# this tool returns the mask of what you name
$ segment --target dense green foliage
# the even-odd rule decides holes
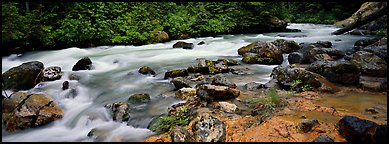
[[[340,5],[335,3],[298,3],[276,2],[156,2],[70,2],[66,3],[52,2],[48,3],[16,2],[2,2],[2,43],[3,55],[11,53],[21,53],[27,51],[53,49],[60,49],[70,47],[88,47],[100,45],[139,45],[151,43],[155,43],[155,35],[160,31],[165,31],[169,35],[170,39],[183,39],[191,37],[210,36],[221,34],[250,33],[259,33],[272,31],[276,30],[271,26],[277,18],[294,22],[328,23],[347,17],[359,7],[359,3],[351,4],[345,4]]]
[[[156,122],[151,125],[150,130],[154,131],[155,132],[166,132],[172,130],[176,125],[179,126],[184,126],[189,124],[192,119],[192,117],[190,114],[189,108],[185,106],[182,106],[182,107],[178,109],[174,115],[164,116],[164,115],[157,118]]]

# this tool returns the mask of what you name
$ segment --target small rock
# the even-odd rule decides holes
[[[64,81],[62,85],[62,90],[65,90],[69,88],[69,82],[68,81]]]
[[[182,77],[177,77],[175,78],[174,78],[169,82],[173,83],[176,89],[180,89],[185,87],[186,88],[190,88],[196,84],[190,80],[186,79]]]
[[[194,133],[195,140],[199,142],[225,142],[226,140],[226,126],[223,122],[207,113],[200,113],[198,118],[197,118],[199,121],[195,123],[195,125],[192,130]]]
[[[181,41],[178,42],[173,45],[173,48],[178,48],[189,49],[193,49],[194,46],[193,43],[188,43]]]
[[[74,73],[70,74],[68,78],[70,79],[68,80],[80,80],[80,76]]]
[[[128,103],[126,102],[116,102],[118,103],[114,103],[105,105],[105,108],[109,109],[113,118],[113,120],[121,122],[122,121],[127,121],[130,117],[130,113],[129,115],[130,109],[130,107]]]
[[[194,140],[193,135],[190,134],[189,131],[180,126],[175,126],[174,129],[173,129],[171,134],[172,142],[193,142]]]
[[[227,86],[231,88],[236,88],[236,84],[233,83],[228,80],[227,78],[220,74],[217,75],[215,75],[212,79],[211,85],[212,83],[212,85]]]
[[[60,79],[62,75],[61,71],[61,67],[57,66],[52,66],[50,67],[49,67],[45,69],[44,70],[43,81],[52,81]]]
[[[155,75],[156,74],[150,67],[146,66],[142,66],[138,71],[140,73],[145,75],[148,74]]]
[[[304,59],[304,55],[302,53],[298,52],[293,52],[288,55],[288,60],[289,64],[293,64],[297,63],[298,64],[302,63]]]
[[[147,93],[142,93],[138,94],[134,94],[129,97],[129,101],[132,102],[140,102],[145,103],[150,101],[150,95]]]
[[[320,45],[322,47],[327,48],[331,48],[332,47],[332,43],[329,41],[317,41],[316,44]]]
[[[200,45],[206,44],[204,43],[206,42],[202,41],[197,44]]]
[[[183,100],[188,100],[190,98],[195,96],[196,94],[196,89],[192,88],[182,88],[178,90],[175,94],[176,98]]]
[[[202,99],[208,101],[222,100],[226,100],[238,97],[240,95],[240,91],[236,89],[227,87],[225,86],[218,86],[206,84],[202,85],[201,85],[196,88],[196,95],[197,95]]]
[[[73,66],[72,71],[86,70],[90,70],[94,67],[92,67],[92,62],[89,57],[85,57],[81,59]]]
[[[365,111],[373,114],[377,114],[379,112],[377,111],[376,110],[376,109],[372,107],[368,108],[366,108]]]
[[[299,127],[302,132],[306,133],[312,130],[313,127],[319,124],[318,120],[316,119],[307,119],[309,120],[305,120],[299,124]]]
[[[179,77],[184,77],[189,75],[187,70],[185,69],[177,69],[179,70],[175,70],[167,71],[165,74],[164,79]]]
[[[229,113],[233,113],[237,110],[237,106],[234,104],[233,104],[226,102],[219,102],[219,103],[221,110],[222,110]]]
[[[261,85],[260,83],[253,82],[249,82],[251,83],[248,83],[244,85],[245,89],[251,91],[259,89]]]

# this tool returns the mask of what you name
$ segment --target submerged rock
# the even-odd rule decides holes
[[[85,57],[81,59],[73,66],[72,71],[86,70],[90,70],[94,67],[92,67],[92,62],[89,57]]]
[[[206,42],[202,41],[197,44],[200,45],[206,44],[204,43]]]
[[[193,49],[194,46],[193,43],[188,43],[181,41],[178,42],[173,45],[173,48],[178,48],[189,49]]]
[[[113,118],[113,120],[120,122],[123,121],[127,121],[130,117],[130,107],[128,103],[126,102],[115,102],[117,103],[113,103],[105,105],[104,107],[108,109],[110,112]]]
[[[228,86],[218,86],[206,84],[202,85],[201,85],[196,88],[196,94],[202,99],[208,101],[215,101],[226,100],[238,97],[240,95],[240,91],[236,89],[227,87]]]
[[[44,67],[43,63],[42,63],[38,61],[33,61],[29,62],[23,63],[20,65],[12,68],[3,73],[2,76],[3,87],[2,87],[4,90],[9,89],[14,90],[12,91],[27,90],[33,88],[34,86],[42,81],[43,75],[43,71]]]
[[[62,118],[64,114],[63,110],[48,96],[44,94],[37,94],[26,92],[17,92],[13,93],[9,99],[4,99],[2,108],[3,112],[2,117],[2,121],[7,131],[15,131],[18,129],[23,129],[41,126]]]
[[[43,80],[41,81],[52,81],[60,79],[63,73],[61,73],[61,67],[57,66],[53,66],[49,67],[45,69],[44,70]]]
[[[154,75],[156,74],[155,71],[150,68],[151,67],[146,66],[142,66],[138,71],[140,73],[145,75],[149,74]]]
[[[68,81],[64,81],[62,85],[62,90],[65,90],[69,88],[69,82]]]
[[[238,49],[238,53],[243,56],[242,62],[249,64],[265,64],[270,65],[277,64],[281,64],[283,61],[282,51],[273,44],[268,42],[257,42],[249,45],[245,47]]]
[[[195,140],[198,142],[225,142],[226,140],[226,126],[223,122],[218,119],[207,113],[202,113],[195,119],[199,119],[198,120],[192,130],[194,134]]]
[[[374,91],[387,91],[387,77],[378,77],[364,76],[360,76],[359,84],[360,86],[363,90]]]
[[[150,95],[147,93],[142,93],[138,94],[134,94],[129,97],[129,101],[132,102],[140,102],[145,103],[150,101]]]

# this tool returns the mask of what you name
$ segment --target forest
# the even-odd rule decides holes
[[[362,2],[349,3],[347,2],[323,2],[317,3],[295,2],[142,2],[94,2],[90,3],[82,2],[71,2],[67,3],[49,2],[42,3],[28,2],[2,2],[2,51],[3,55],[8,55],[11,53],[22,53],[27,51],[57,49],[62,49],[70,47],[79,47],[83,48],[104,45],[141,45],[161,42],[165,42],[167,39],[161,40],[155,37],[160,30],[166,32],[170,40],[226,34],[258,33],[269,32],[278,30],[270,30],[268,24],[275,19],[280,19],[290,23],[302,23],[331,24],[348,17],[359,8]],[[386,35],[386,29],[378,33],[380,35]]]

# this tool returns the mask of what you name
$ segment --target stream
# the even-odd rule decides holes
[[[29,52],[19,56],[13,55],[2,57],[2,73],[22,63],[35,60],[43,63],[45,67],[54,66],[60,66],[64,74],[60,80],[46,82],[42,82],[28,91],[39,93],[44,93],[50,96],[64,111],[64,118],[40,127],[21,130],[11,133],[2,128],[2,142],[23,141],[52,142],[57,141],[82,142],[103,141],[107,142],[120,141],[141,141],[155,134],[147,128],[153,117],[167,113],[167,109],[172,105],[183,101],[174,98],[174,86],[164,79],[165,72],[169,70],[186,68],[197,64],[196,58],[203,58],[214,60],[221,58],[230,58],[241,62],[241,58],[236,51],[240,48],[256,41],[273,41],[277,39],[293,40],[298,43],[314,43],[318,41],[330,41],[335,49],[346,51],[352,49],[355,42],[369,36],[339,35],[331,35],[330,33],[338,29],[331,25],[305,24],[291,24],[286,28],[303,30],[300,32],[294,32],[232,35],[222,35],[215,37],[205,37],[180,40],[174,40],[169,42],[139,46],[127,46],[123,45],[105,46],[83,49],[75,47],[59,50]],[[129,96],[138,93],[150,93],[151,102],[136,105],[132,105],[129,122],[119,122],[113,121],[104,105],[115,102],[126,101]],[[237,87],[249,82],[265,83],[270,79],[271,69],[278,65],[243,64],[251,69],[252,79],[236,81]],[[94,69],[83,71],[71,71],[74,64],[83,57],[88,57],[92,60]],[[171,48],[177,41],[191,42],[196,46],[191,50],[176,48]],[[156,76],[139,74],[138,69],[143,66],[149,66],[156,72]],[[86,136],[94,128],[104,129],[104,134],[96,139]],[[71,87],[66,90],[61,90],[63,81],[69,81]],[[80,76],[80,80],[69,80],[69,74],[76,74]],[[287,64],[287,58],[285,54],[285,59],[283,64]],[[202,45],[196,45],[202,41],[206,43]]]

